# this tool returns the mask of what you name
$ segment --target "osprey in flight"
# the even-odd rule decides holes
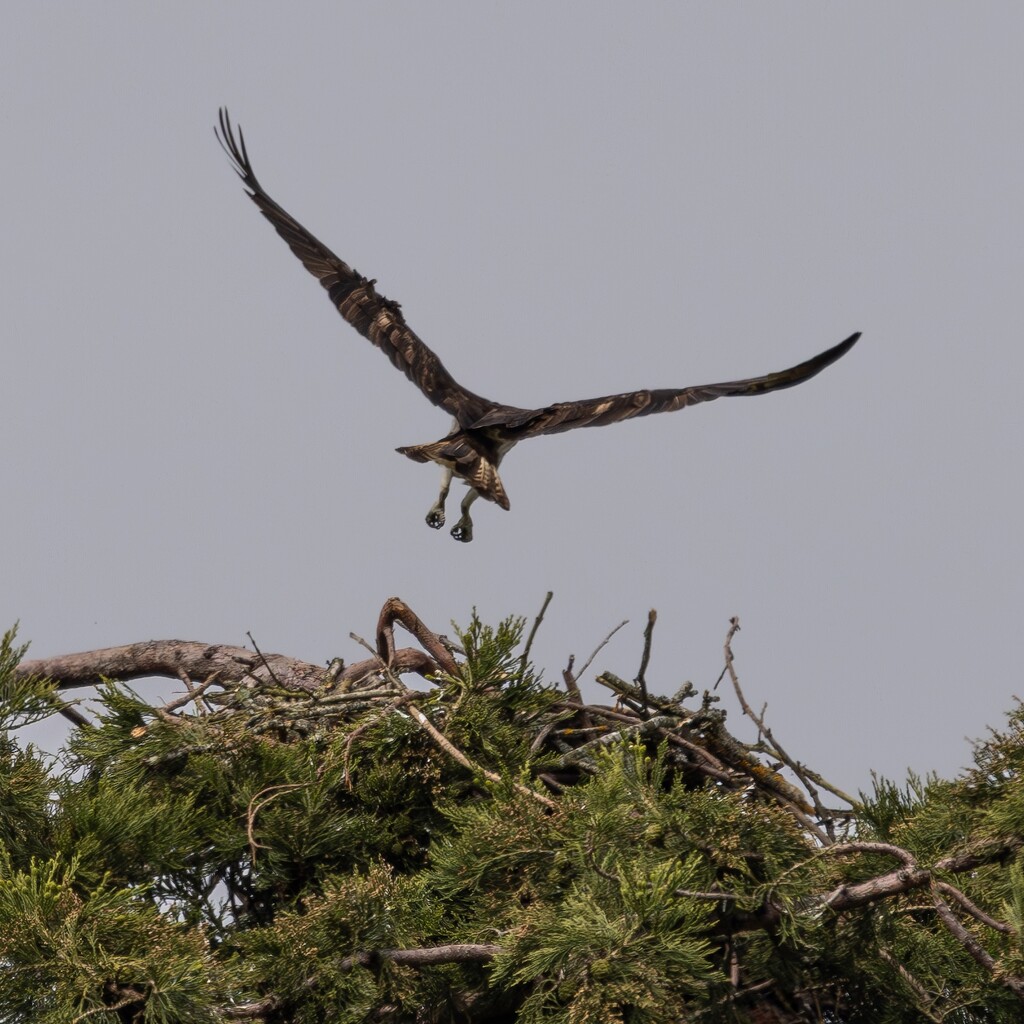
[[[797,385],[807,380],[844,355],[860,337],[859,331],[834,347],[792,368],[750,379],[676,389],[643,390],[580,401],[559,403],[536,409],[524,409],[495,403],[464,388],[451,376],[435,353],[407,326],[400,305],[375,291],[375,280],[365,278],[313,236],[266,193],[253,173],[240,127],[236,137],[226,109],[221,108],[217,137],[256,205],[310,273],[318,279],[343,318],[384,353],[429,400],[454,417],[449,435],[435,442],[396,449],[417,462],[437,462],[444,470],[439,496],[425,518],[428,525],[439,530],[445,523],[445,504],[453,475],[470,488],[461,504],[461,517],[450,532],[457,541],[472,541],[471,504],[479,495],[507,510],[511,506],[497,469],[504,455],[519,441],[539,435],[557,433],[580,427],[604,425],[639,416],[672,411],[724,396],[756,395]]]

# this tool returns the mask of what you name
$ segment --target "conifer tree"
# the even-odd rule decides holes
[[[667,698],[648,691],[646,669],[654,623],[652,612],[636,679],[600,674],[615,702],[586,704],[571,664],[557,686],[541,680],[530,663],[530,646],[543,611],[524,642],[524,621],[511,619],[491,629],[474,617],[453,643],[429,629],[401,600],[385,604],[367,660],[322,668],[279,655],[201,644],[145,644],[31,662],[8,632],[0,656],[0,1019],[21,1024],[187,1024],[218,1021],[317,1022],[709,1022],[876,1024],[1016,1022],[1024,1015],[1024,785],[1024,710],[1015,706],[1005,727],[976,746],[973,767],[957,779],[876,780],[871,793],[847,797],[789,754],[745,699],[733,660],[734,620],[725,645],[723,672],[758,731],[755,744],[732,735],[715,694],[686,685]],[[53,714],[73,719],[72,734],[55,759],[18,743],[17,727]],[[177,676],[186,686],[181,697],[155,705],[128,684],[153,675]],[[87,715],[66,700],[67,690],[99,683],[99,715]],[[413,632],[419,647],[395,648],[395,622]],[[429,690],[410,689],[402,679],[411,672],[428,678]]]

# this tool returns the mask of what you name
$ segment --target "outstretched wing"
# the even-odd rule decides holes
[[[519,414],[510,414],[505,410],[488,413],[472,425],[477,427],[498,426],[498,415],[502,425],[518,439],[544,434],[556,433],[580,427],[600,426],[635,417],[676,410],[725,396],[757,395],[794,386],[808,380],[849,351],[861,335],[857,332],[836,346],[800,364],[785,370],[749,379],[677,389],[643,390],[577,402],[561,403]]]
[[[374,281],[364,277],[337,256],[293,218],[266,193],[256,178],[248,158],[241,127],[236,136],[225,107],[220,109],[219,128],[215,133],[254,202],[310,273],[317,278],[344,319],[388,356],[394,366],[402,371],[432,403],[444,409],[466,426],[496,408],[496,404],[469,391],[457,383],[436,355],[406,324],[399,304],[377,293]]]

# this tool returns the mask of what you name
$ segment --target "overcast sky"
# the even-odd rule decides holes
[[[953,775],[1022,690],[1015,648],[1022,610],[1021,451],[1024,100],[1022,4],[572,3],[14,4],[6,12],[0,50],[3,205],[3,511],[0,625],[15,623],[36,657],[163,637],[246,644],[314,661],[363,656],[348,631],[370,636],[382,601],[398,594],[432,627],[535,613],[549,588],[555,595],[534,652],[554,680],[571,652],[581,661],[621,619],[630,619],[592,666],[633,677],[648,608],[659,610],[648,682],[656,692],[715,682],[730,615],[743,622],[734,647],[747,695],[790,751],[848,789],[867,786],[871,769],[902,779],[907,767]],[[272,197],[403,306],[409,322],[469,389],[523,407],[629,390],[727,380],[786,368],[862,329],[864,338],[846,358],[797,389],[523,443],[501,466],[513,509],[477,502],[475,542],[464,546],[423,524],[439,475],[392,450],[445,435],[448,420],[347,325],[245,196],[210,130],[222,103],[244,127],[254,168]],[[34,735],[55,748],[59,724]]]

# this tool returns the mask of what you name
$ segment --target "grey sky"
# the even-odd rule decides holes
[[[1021,691],[1013,645],[1022,605],[1020,292],[1024,257],[1024,86],[1020,66],[1022,5],[929,3],[890,4],[319,4],[11,5],[0,44],[4,201],[0,270],[4,284],[2,625],[17,620],[36,657],[160,637],[240,644],[250,629],[262,647],[315,661],[361,656],[348,631],[370,635],[382,600],[397,593],[432,626],[535,612],[548,588],[556,594],[534,652],[554,678],[571,652],[582,658],[623,617],[631,620],[594,663],[629,677],[636,672],[647,608],[660,611],[648,681],[659,692],[715,681],[730,615],[742,618],[735,649],[746,689],[790,750],[848,788],[866,785],[869,770],[954,772],[970,758],[964,737],[983,735]],[[468,388],[525,407],[629,389],[702,383],[783,369],[862,329],[863,341],[841,362],[796,390],[522,444],[501,468],[513,511],[477,503],[475,542],[462,546],[423,525],[438,475],[393,453],[394,447],[442,437],[448,422],[344,322],[244,195],[210,130],[222,102],[244,128],[254,166],[270,195],[402,305],[410,323]]]

